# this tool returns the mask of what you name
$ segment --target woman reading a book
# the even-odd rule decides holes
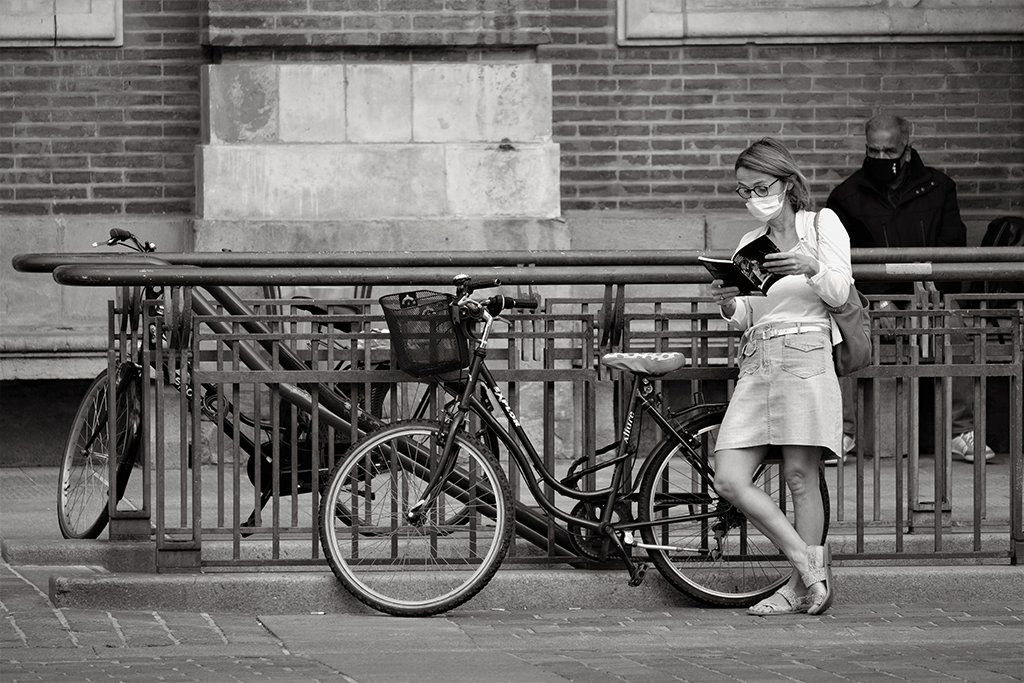
[[[735,163],[736,191],[752,215],[766,223],[741,238],[736,254],[757,240],[769,239],[779,251],[764,248],[762,270],[779,277],[762,290],[739,286],[716,278],[710,291],[731,326],[745,331],[740,343],[739,378],[722,424],[716,448],[716,487],[721,495],[739,508],[785,555],[795,570],[787,585],[750,609],[749,613],[763,616],[800,613],[820,614],[831,606],[833,591],[829,547],[820,545],[824,521],[818,478],[822,456],[835,457],[842,445],[842,411],[840,390],[832,359],[832,345],[841,340],[826,307],[844,304],[853,281],[848,234],[835,214],[827,209],[815,217],[807,181],[782,143],[766,137],[742,152]],[[781,451],[785,479],[790,490],[795,526],[765,492],[752,484],[753,472],[771,451],[773,458]]]

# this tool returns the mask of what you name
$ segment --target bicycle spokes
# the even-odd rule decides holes
[[[721,414],[711,414],[685,426],[689,437],[683,443],[671,442],[653,455],[641,485],[639,514],[641,522],[650,524],[641,528],[644,543],[654,563],[672,585],[700,601],[717,605],[746,606],[755,603],[787,581],[792,572],[791,565],[771,540],[754,526],[744,514],[718,496],[713,487],[714,451]],[[780,462],[768,462],[756,473],[754,484],[774,500],[785,513],[792,515],[792,506],[787,504],[787,492]]]
[[[119,501],[125,491],[136,454],[139,404],[137,378],[133,367],[123,363],[117,370],[116,433],[116,449],[118,460],[114,465],[117,486],[111,486],[110,474],[111,438],[108,395],[109,381],[107,373],[103,372],[93,380],[75,416],[62,459],[59,477],[58,506],[58,519],[63,537],[69,538],[96,538],[107,524],[109,499],[113,494]]]
[[[356,597],[381,611],[404,615],[436,614],[466,600],[486,583],[506,550],[512,534],[511,505],[506,481],[495,459],[471,437],[460,433],[455,439],[452,468],[447,477],[438,482],[438,494],[426,497],[425,491],[436,470],[440,452],[435,422],[400,422],[372,434],[356,444],[337,465],[322,498],[320,519],[323,547],[335,574]]]

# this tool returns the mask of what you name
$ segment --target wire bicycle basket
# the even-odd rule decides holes
[[[392,352],[399,369],[415,377],[426,377],[463,369],[469,365],[468,342],[458,325],[453,320],[451,308],[453,297],[449,294],[424,290],[418,290],[382,296],[379,300],[389,328]]]

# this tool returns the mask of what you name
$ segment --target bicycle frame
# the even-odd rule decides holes
[[[359,417],[357,428],[365,433],[384,424],[366,411],[360,409],[347,398],[340,395],[327,385],[317,384],[319,403],[314,407],[310,390],[315,385],[303,384],[277,383],[277,387],[283,400],[307,412],[315,412],[331,426],[337,430],[349,430],[352,424],[343,416],[357,413]],[[269,354],[275,351],[271,342],[265,339],[273,333],[263,322],[243,318],[254,314],[231,288],[220,286],[203,287],[228,313],[242,317],[241,327],[257,336],[258,342]],[[273,371],[271,365],[248,344],[238,344],[239,357],[244,365],[253,371]],[[309,367],[288,347],[277,347],[277,352],[282,368],[293,371],[308,371]],[[191,307],[194,314],[202,316],[216,316],[217,312],[212,303],[194,291],[191,295]],[[208,321],[210,328],[217,333],[231,334],[231,327],[224,322]]]
[[[647,376],[634,374],[626,418],[617,452],[612,459],[593,467],[589,471],[614,467],[609,487],[585,492],[566,486],[549,471],[519,420],[502,394],[485,362],[492,320],[488,319],[473,351],[467,380],[455,409],[447,413],[442,422],[446,427],[445,445],[438,465],[433,469],[422,497],[408,512],[410,519],[430,506],[443,489],[454,466],[453,440],[470,413],[477,415],[486,428],[491,429],[509,450],[535,501],[553,518],[604,534],[615,544],[626,561],[632,575],[635,570],[618,532],[630,532],[684,520],[689,521],[717,517],[723,513],[718,505],[713,511],[659,519],[651,522],[632,521],[612,523],[616,501],[631,499],[646,470],[647,460],[643,463],[636,477],[631,476],[636,457],[639,429],[633,435],[633,425],[638,413],[650,415],[666,437],[661,443],[672,439],[679,445],[707,488],[713,490],[712,472],[672,424],[664,418],[650,397],[653,389]],[[559,508],[544,495],[541,481],[561,495],[581,501],[603,502],[601,518],[596,520],[578,517]],[[511,426],[511,434],[477,396],[477,387],[482,382]],[[632,544],[641,547],[649,547],[634,540]],[[628,485],[623,493],[623,482],[629,478]]]
[[[339,396],[326,385],[320,385],[321,398],[327,405],[317,405],[317,411],[334,429],[349,429],[352,425],[341,416],[352,415],[353,404]],[[122,336],[130,325],[133,338],[138,331],[144,302],[150,299],[142,294],[143,289],[146,293],[162,294],[163,287],[135,287],[127,298],[121,324]],[[252,316],[253,312],[229,287],[210,285],[203,288],[230,314],[241,316]],[[150,242],[143,243],[129,233],[115,237],[113,230],[108,245],[120,243],[140,253],[145,265],[171,265],[155,255],[156,246]],[[279,387],[283,399],[308,412],[314,412],[311,397],[302,385],[280,383]],[[252,370],[271,370],[270,366],[247,344],[238,344],[239,354],[243,363]],[[189,332],[186,328],[188,321],[182,319],[180,313],[174,316],[177,329],[172,329],[169,347],[179,351],[187,345]],[[194,291],[189,291],[188,304],[191,313],[206,316],[216,316],[216,310],[210,302]],[[309,369],[290,349],[283,347],[278,350],[282,367],[288,370],[304,371]],[[251,318],[242,320],[241,324],[244,329],[257,335],[269,335],[272,331],[264,324]],[[211,328],[220,333],[230,333],[230,327],[224,323],[210,322]],[[381,426],[381,422],[377,420],[359,427],[365,431]],[[269,352],[273,352],[272,344],[261,337],[260,344]],[[144,357],[131,359],[146,368],[150,365]],[[152,350],[143,342],[140,355]],[[150,339],[150,346],[159,346],[158,340]],[[174,385],[181,390],[179,377]],[[359,411],[362,420],[366,411]]]
[[[140,384],[147,387],[154,372],[183,394],[189,411],[213,422],[226,437],[234,439],[240,452],[248,455],[251,481],[260,491],[261,504],[254,508],[252,519],[259,520],[259,510],[277,491],[277,474],[272,488],[264,473],[262,485],[258,469],[266,451],[258,433],[268,426],[255,421],[251,436],[242,428],[247,419],[236,410],[218,413],[220,401],[228,399],[217,386],[195,381],[190,359],[199,349],[189,351],[192,316],[217,317],[204,322],[217,334],[232,334],[232,323],[223,321],[223,311],[240,318],[239,326],[254,336],[267,354],[276,354],[281,367],[287,370],[308,371],[308,367],[298,355],[286,346],[273,347],[266,337],[274,335],[268,325],[254,319],[254,312],[231,288],[209,285],[202,293],[186,287],[181,298],[166,297],[164,287],[126,287],[120,309],[120,331],[123,361],[138,368]],[[359,433],[368,433],[384,423],[326,384],[279,383],[275,387],[282,403],[294,406],[342,434],[352,429],[352,415]],[[298,494],[320,485],[329,470],[311,454],[308,475],[305,466],[280,474],[299,487]],[[233,341],[243,366],[255,371],[271,371],[272,367],[255,343]],[[119,493],[108,498],[110,519],[148,516],[149,478],[145,476],[141,507],[132,504],[133,510],[118,511]],[[115,442],[111,447],[107,480],[120,482],[116,469],[120,459]],[[112,406],[123,389],[111,378],[108,394]],[[109,414],[110,430],[116,434],[118,415]],[[152,410],[144,393],[141,410],[144,414]],[[293,451],[293,462],[303,457]],[[140,531],[129,532],[141,536],[142,525],[136,525]],[[179,355],[180,365],[175,366],[174,355]],[[148,457],[142,465],[148,468]],[[278,431],[271,438],[278,439]]]

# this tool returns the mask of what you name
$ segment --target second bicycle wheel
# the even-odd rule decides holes
[[[104,370],[93,380],[77,410],[62,458],[58,486],[58,521],[63,537],[71,539],[89,539],[98,537],[108,523],[109,477],[109,462],[111,441],[108,414],[108,374]],[[140,426],[140,405],[138,368],[130,363],[118,365],[116,380],[117,404],[116,422],[117,430],[117,454],[115,500],[119,500],[124,491],[136,459]]]
[[[403,421],[375,431],[357,442],[338,462],[322,494],[319,520],[322,549],[335,575],[354,596],[374,609],[398,616],[425,616],[442,613],[467,601],[487,584],[506,554],[513,535],[513,506],[507,478],[494,456],[475,439],[462,433],[456,438],[456,463],[436,502],[412,517],[409,510],[421,499],[432,466],[440,458],[444,440],[441,423],[429,421]]]
[[[752,605],[776,591],[792,574],[792,566],[774,543],[755,528],[743,514],[718,496],[705,482],[681,445],[670,442],[653,456],[640,488],[639,519],[645,521],[687,516],[691,518],[641,529],[644,542],[675,548],[647,550],[653,563],[674,587],[701,602],[714,605],[739,607]],[[703,417],[689,425],[690,443],[698,462],[714,467],[714,451],[722,414]],[[793,521],[793,508],[782,472],[782,462],[767,461],[754,480]],[[819,479],[825,515],[825,525],[821,541],[827,536],[829,513],[828,489],[824,476],[819,470]]]

